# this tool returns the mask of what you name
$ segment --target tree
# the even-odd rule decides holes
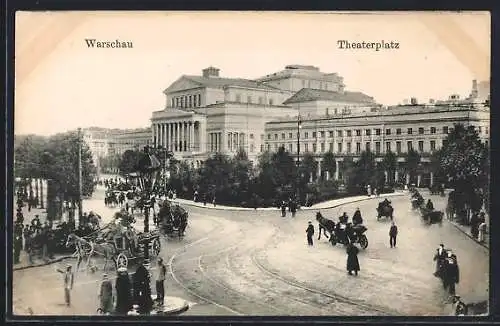
[[[372,185],[376,184],[376,177],[375,172],[376,168],[375,159],[375,155],[370,151],[363,151],[360,156],[359,160],[353,164],[352,168],[350,168],[349,174],[347,178],[348,180],[347,186],[349,193],[354,194],[360,194],[364,192],[364,189],[368,184]]]
[[[406,173],[408,173],[410,177],[410,184],[412,179],[413,181],[415,176],[418,173],[421,157],[419,153],[412,149],[411,149],[407,152],[406,157],[406,163],[405,167]]]
[[[442,172],[456,192],[464,196],[465,204],[474,210],[481,209],[477,199],[478,195],[484,198],[488,194],[489,174],[489,150],[480,140],[477,132],[473,126],[466,127],[461,124],[456,124],[445,139],[443,147],[436,154],[436,158],[439,162]]]
[[[328,172],[329,176],[329,179],[333,177],[336,171],[336,162],[334,154],[330,151],[329,151],[324,154],[322,160],[322,169],[327,172]]]
[[[381,166],[388,174],[388,182],[391,186],[394,182],[394,174],[396,170],[397,166],[397,158],[395,154],[393,152],[389,151],[384,155],[383,160]]]
[[[124,176],[137,171],[138,164],[141,157],[141,152],[137,150],[126,150],[122,155],[121,159],[118,166],[121,175]]]

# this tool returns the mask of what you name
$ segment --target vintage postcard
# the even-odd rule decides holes
[[[489,315],[490,16],[488,12],[110,12],[18,12],[15,19],[15,115],[12,298],[14,316],[138,315],[225,316],[446,316]]]

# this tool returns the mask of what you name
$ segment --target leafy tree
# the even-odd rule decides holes
[[[121,159],[118,166],[120,171],[120,174],[123,176],[136,172],[138,167],[139,161],[142,156],[141,152],[137,150],[126,150],[122,155]]]
[[[317,161],[314,159],[313,155],[309,153],[305,153],[300,163],[299,172],[302,178],[302,182],[308,183],[312,175],[313,180],[315,180],[317,171],[318,165]]]
[[[392,185],[394,182],[394,176],[397,166],[397,158],[395,154],[393,152],[389,151],[384,155],[383,160],[381,166],[388,174],[388,183]]]
[[[328,151],[323,155],[322,160],[322,168],[323,170],[328,172],[330,180],[335,175],[336,169],[336,162],[334,154],[330,151]]]
[[[414,180],[414,178],[417,174],[419,169],[420,161],[421,163],[421,158],[420,154],[416,151],[412,149],[410,149],[406,154],[406,162],[405,167],[406,173],[408,173],[410,177],[410,180]]]

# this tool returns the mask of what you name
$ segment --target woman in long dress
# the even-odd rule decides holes
[[[346,249],[347,255],[347,270],[349,275],[352,275],[353,270],[356,276],[357,276],[360,269],[359,263],[357,255],[359,251],[359,249],[352,244],[349,244]]]

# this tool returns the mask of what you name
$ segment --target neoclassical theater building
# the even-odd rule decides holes
[[[355,158],[367,148],[381,157],[389,150],[397,154],[399,163],[404,166],[404,155],[410,147],[420,152],[425,163],[429,154],[440,148],[447,133],[456,122],[476,126],[484,142],[489,141],[489,106],[484,104],[489,97],[489,82],[473,83],[471,93],[463,99],[453,94],[446,100],[421,105],[413,98],[410,104],[386,107],[379,104],[371,97],[363,93],[346,91],[342,77],[335,73],[323,73],[315,66],[289,65],[281,71],[253,80],[221,77],[219,68],[209,67],[202,70],[202,74],[197,76],[183,75],[164,90],[166,101],[164,109],[152,113],[152,143],[170,149],[178,159],[187,160],[197,167],[213,153],[233,155],[240,149],[244,150],[252,161],[256,162],[258,155],[265,151],[275,151],[282,145],[296,157],[297,153],[297,132],[300,119],[300,157],[306,152],[313,153],[319,163],[317,175],[326,178],[342,178],[342,161],[347,155]],[[331,150],[337,158],[337,173],[331,177],[321,169],[321,156]],[[396,178],[404,182],[406,177],[400,173]],[[432,175],[422,175],[420,178],[432,179]]]
[[[297,115],[298,109],[286,102],[305,89],[311,89],[331,94],[337,94],[340,107],[365,107],[377,105],[372,98],[363,94],[344,91],[343,78],[334,73],[323,73],[315,66],[288,65],[283,70],[255,80],[220,77],[218,68],[210,67],[202,70],[202,74],[198,76],[181,76],[165,90],[166,104],[164,109],[152,113],[152,140],[154,144],[163,146],[172,151],[177,158],[192,161],[196,167],[210,155],[217,152],[232,155],[242,148],[248,155],[250,160],[255,161],[258,155],[265,150],[265,123],[283,117],[292,117]]]

